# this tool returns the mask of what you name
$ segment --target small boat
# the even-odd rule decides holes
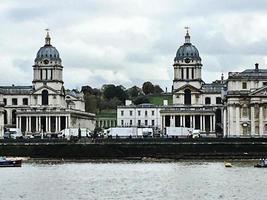
[[[232,167],[232,164],[228,162],[227,161],[224,165],[224,166],[229,168]]]
[[[254,165],[254,167],[259,168],[267,168],[267,165],[262,164],[258,163],[259,164]]]
[[[5,157],[0,157],[0,167],[21,167],[22,163],[22,160],[21,159],[19,160],[6,159]]]
[[[263,159],[262,161],[261,159],[261,162],[256,164],[255,166],[254,164],[254,167],[259,168],[267,168],[267,159]]]

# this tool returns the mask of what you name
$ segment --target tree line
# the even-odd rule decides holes
[[[100,89],[91,87],[87,85],[88,86],[82,86],[81,92],[82,91],[84,95],[85,104],[85,108],[86,112],[90,112],[97,113],[107,109],[115,109],[119,105],[124,105],[125,100],[128,99],[132,100],[135,105],[143,103],[149,103],[148,95],[153,94],[160,94],[164,92],[159,85],[154,85],[148,81],[143,83],[142,87],[140,88],[136,86],[127,89],[121,85],[107,84],[103,85]]]

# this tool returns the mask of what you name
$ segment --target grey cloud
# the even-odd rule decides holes
[[[51,28],[52,42],[60,52],[65,69],[69,73],[84,69],[89,69],[91,73],[90,80],[78,80],[74,83],[65,80],[66,86],[70,88],[88,83],[95,87],[100,86],[110,80],[97,74],[94,70],[103,70],[112,71],[115,75],[119,72],[131,80],[123,83],[129,86],[135,84],[140,86],[144,81],[149,80],[164,87],[168,85],[171,86],[173,73],[172,69],[173,59],[179,46],[183,44],[185,31],[184,26],[189,25],[192,42],[199,50],[203,63],[203,76],[206,82],[214,80],[214,74],[253,66],[257,62],[265,64],[267,37],[263,35],[256,40],[249,40],[245,37],[237,43],[231,41],[234,37],[238,38],[245,29],[248,33],[253,30],[244,28],[248,24],[257,26],[260,17],[266,18],[267,2],[260,0],[227,0],[223,1],[211,0],[196,1],[190,0],[155,0],[152,5],[151,1],[93,0],[79,1],[71,0],[65,1],[61,0],[57,1],[40,0],[16,1],[9,1],[9,6],[1,10],[0,17],[0,23],[2,27],[0,34],[0,56],[0,70],[4,72],[8,68],[9,78],[1,78],[0,84],[12,83],[16,81],[20,84],[28,84],[32,78],[32,64],[39,47],[43,45],[43,41],[36,38],[42,38],[44,34],[43,29],[47,27]],[[161,73],[165,70],[171,80],[160,79],[161,74],[152,76],[148,69]],[[226,27],[233,24],[233,35],[226,35]],[[256,18],[251,17],[248,22],[245,18],[256,14],[260,16]],[[225,17],[230,15],[236,16],[232,21]],[[108,23],[111,18],[116,22],[112,25]],[[143,27],[134,21],[130,21],[137,18]],[[92,24],[93,22],[97,23],[100,18],[102,24]],[[14,77],[23,72],[19,79]],[[234,19],[241,20],[235,23]],[[116,85],[118,80],[113,80]],[[27,37],[23,40],[23,34]],[[238,22],[238,27],[234,26]]]

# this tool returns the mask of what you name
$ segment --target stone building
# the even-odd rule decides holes
[[[95,114],[85,112],[85,106],[83,96],[83,94],[74,90],[73,91],[65,90],[63,79],[63,68],[61,59],[59,53],[55,47],[51,45],[51,40],[48,31],[45,40],[45,45],[38,50],[33,67],[33,80],[31,86],[0,86],[0,93],[3,97],[4,107],[4,123],[6,128],[12,127],[16,127],[21,129],[24,134],[37,134],[42,132],[47,133],[57,133],[66,128],[76,127],[90,128],[88,129],[93,130],[95,126]]]
[[[174,61],[173,67],[174,71],[174,75],[172,91],[173,97],[173,104],[169,105],[157,106],[149,104],[135,106],[135,105],[118,106],[117,111],[117,120],[119,126],[134,126],[138,125],[151,126],[159,127],[163,130],[167,127],[185,127],[198,129],[202,132],[223,134],[222,126],[222,111],[223,107],[222,100],[222,91],[225,85],[225,82],[222,75],[221,80],[217,80],[211,83],[205,83],[202,78],[202,64],[198,49],[191,43],[189,34],[187,30],[184,44],[178,48]],[[149,114],[153,112],[152,111],[156,114],[153,116]]]
[[[118,106],[117,109],[117,122],[118,126],[125,127],[148,127],[161,128],[161,123],[160,110],[161,110],[163,106],[159,106],[151,104],[146,103],[138,105],[134,105],[131,101],[127,100],[125,106]]]
[[[3,100],[3,96],[0,92],[0,138],[3,137],[4,133],[4,108],[3,110],[4,104]]]
[[[162,130],[166,127],[188,127],[201,130],[201,132],[214,133],[222,133],[222,109],[223,107],[221,97],[221,92],[224,85],[223,76],[220,81],[215,81],[212,83],[205,83],[202,78],[202,64],[198,49],[191,43],[189,34],[187,30],[184,44],[178,48],[174,61],[173,67],[174,69],[173,92],[173,105],[166,107],[160,111],[162,122]]]
[[[252,136],[267,136],[267,69],[259,69],[258,64],[255,64],[255,69],[248,69],[241,72],[229,72],[227,83],[227,89],[224,100],[225,101],[224,118],[224,135],[229,137],[236,136],[245,136],[243,137]]]

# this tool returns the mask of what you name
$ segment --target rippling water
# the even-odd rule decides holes
[[[173,199],[236,199],[267,199],[267,169],[254,168],[253,163],[247,162],[235,162],[233,168],[225,168],[223,162],[208,162],[202,161],[190,162],[155,163],[133,162],[109,163],[70,163],[50,165],[48,164],[29,164],[25,163],[21,168],[0,168],[0,199],[10,200],[11,199],[48,200],[74,199],[72,200],[87,199],[132,199],[139,200],[149,199],[153,200],[162,199],[166,200]]]

